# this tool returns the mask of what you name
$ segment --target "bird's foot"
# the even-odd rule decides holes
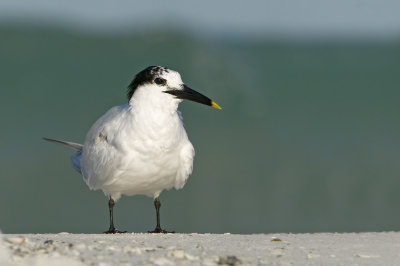
[[[102,232],[105,234],[116,234],[123,233],[127,233],[127,231],[120,231],[113,227],[110,227],[108,231]]]
[[[161,229],[161,227],[157,227],[152,231],[148,231],[148,233],[165,233],[163,234],[170,233],[174,233],[176,232],[172,231],[171,232]]]

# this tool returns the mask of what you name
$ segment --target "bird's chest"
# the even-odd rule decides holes
[[[155,164],[159,165],[170,164],[178,159],[182,145],[187,138],[186,133],[179,118],[173,117],[165,120],[159,119],[154,121],[142,119],[131,127],[120,132],[124,135],[117,138],[123,141],[125,152],[132,162],[138,164]]]

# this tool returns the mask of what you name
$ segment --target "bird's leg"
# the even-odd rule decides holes
[[[156,228],[152,231],[149,231],[149,233],[175,233],[173,232],[168,232],[165,230],[161,229],[160,222],[160,209],[161,205],[160,201],[158,197],[157,196],[154,200],[154,205],[156,210],[157,222]]]
[[[113,208],[115,204],[115,203],[111,196],[109,199],[109,204],[108,202],[109,207],[110,223],[109,231],[107,232],[111,233],[115,232],[115,229],[113,221]]]
[[[110,225],[109,230],[104,232],[104,233],[109,234],[122,233],[126,233],[126,231],[120,231],[115,228],[113,222],[113,208],[115,204],[115,202],[110,195],[109,204],[108,202],[109,207],[110,221]]]

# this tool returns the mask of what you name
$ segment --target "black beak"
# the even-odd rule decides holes
[[[176,98],[189,100],[203,104],[219,109],[221,109],[221,107],[212,100],[211,99],[196,91],[192,89],[191,89],[185,85],[183,85],[183,89],[181,90],[173,90],[163,91],[166,93],[176,96]]]

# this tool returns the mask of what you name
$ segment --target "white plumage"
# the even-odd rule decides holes
[[[70,159],[74,168],[82,174],[84,180],[90,189],[96,190],[101,189],[106,195],[110,196],[110,233],[120,232],[114,228],[112,218],[112,208],[121,195],[145,195],[154,197],[157,213],[157,226],[155,232],[166,232],[159,227],[159,195],[163,190],[172,188],[181,189],[185,184],[192,171],[194,154],[194,149],[183,126],[181,114],[177,109],[179,104],[184,98],[209,105],[216,108],[220,108],[217,104],[206,97],[192,90],[183,84],[179,73],[163,67],[148,67],[137,75],[129,87],[129,104],[113,107],[95,122],[87,134],[83,147],[79,144],[69,142],[50,140],[70,146],[77,150]]]

